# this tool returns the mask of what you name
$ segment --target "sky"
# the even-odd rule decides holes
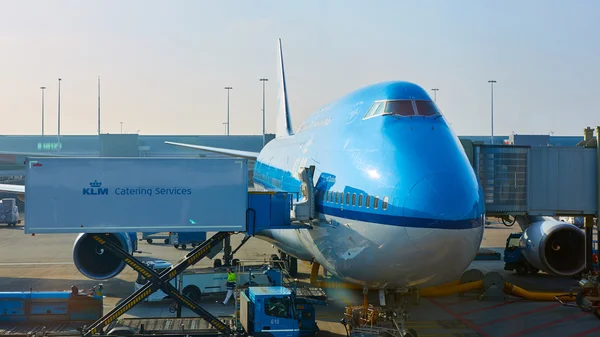
[[[0,135],[41,134],[41,86],[45,86],[45,134],[57,134],[58,78],[61,78],[61,135],[97,134],[98,75],[101,79],[101,133],[125,133],[156,134],[224,134],[227,115],[227,86],[234,87],[230,92],[230,134],[262,134],[262,78],[266,78],[266,132],[275,133],[278,82],[277,39],[282,38],[292,124],[296,129],[305,118],[325,104],[363,86],[387,80],[412,81],[427,90],[439,88],[436,101],[458,135],[488,135],[491,131],[491,87],[487,80],[494,80],[494,135],[527,134],[582,135],[584,127],[599,125],[600,110],[596,102],[600,72],[600,0],[564,1],[394,0],[212,1],[62,0],[50,1],[5,0],[0,2],[0,112],[2,116]]]

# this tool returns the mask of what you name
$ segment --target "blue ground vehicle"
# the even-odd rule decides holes
[[[191,245],[191,247],[195,247],[206,240],[206,232],[173,232],[170,236],[169,240],[175,248],[180,248],[184,251],[187,247],[187,245]]]
[[[529,273],[533,273],[534,274],[539,272],[539,270],[531,265],[525,258],[521,251],[520,245],[519,244],[522,233],[511,233],[507,239],[503,258],[505,263],[504,270],[510,270],[508,271],[516,270],[517,274],[523,276]]]
[[[272,287],[249,287],[240,294],[240,321],[245,331],[250,335],[255,336],[266,335],[276,337],[285,336],[296,337],[312,335],[319,331],[315,318],[315,312],[314,305],[324,304],[317,300],[306,298],[297,297],[294,291],[282,286],[274,286]]]
[[[92,295],[85,293],[79,293],[75,294],[69,291],[37,292],[26,291],[28,292],[0,292],[0,324],[5,323],[45,323],[68,322],[93,322],[102,317],[103,311],[103,298],[99,292]]]

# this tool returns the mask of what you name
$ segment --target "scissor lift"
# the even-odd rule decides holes
[[[102,332],[103,329],[134,306],[159,289],[167,294],[181,306],[186,306],[197,314],[215,328],[220,334],[229,335],[233,334],[231,328],[225,324],[216,317],[196,303],[188,297],[180,293],[169,281],[206,256],[214,245],[229,237],[234,232],[218,232],[210,238],[191,251],[182,261],[168,269],[158,274],[109,240],[105,239],[108,234],[99,234],[92,236],[95,240],[124,261],[135,270],[145,276],[149,281],[141,288],[136,291],[97,321],[82,330],[82,335],[87,337]]]
[[[233,335],[238,333],[237,329],[223,322],[176,289],[170,281],[203,258],[210,255],[213,248],[225,241],[225,263],[229,262],[232,256],[229,240],[232,233],[245,232],[249,238],[263,230],[282,229],[310,229],[315,220],[314,187],[312,180],[315,167],[303,168],[299,173],[304,197],[294,202],[290,193],[270,191],[247,191],[247,160],[238,158],[224,159],[200,159],[196,160],[178,159],[121,158],[28,158],[26,186],[28,193],[25,234],[85,233],[148,280],[146,284],[129,296],[99,320],[81,330],[84,337],[103,333],[119,317],[153,293],[160,289],[178,304],[178,309],[185,305],[216,329],[218,335]],[[123,230],[122,222],[128,224],[128,230],[145,233],[169,231],[178,232],[219,231],[188,253],[183,260],[159,274],[108,239],[111,234]],[[157,189],[163,193],[174,189],[158,189],[162,181],[157,182],[155,172],[169,170],[168,185],[187,187],[173,190],[183,193],[168,203],[166,197],[148,198],[126,198],[116,192],[135,181],[140,190],[151,191]],[[161,210],[144,218],[130,215],[142,209]],[[59,219],[48,217],[49,213],[61,213],[71,217]],[[171,212],[176,212],[188,222],[173,221]],[[86,205],[76,214],[70,212],[73,204]],[[84,178],[72,179],[80,173],[82,165],[88,168]],[[47,201],[49,196],[60,196],[50,207]],[[86,214],[87,226],[82,226],[80,214]],[[215,178],[222,180],[224,186],[212,184]],[[105,187],[95,177],[100,177],[108,182]],[[95,202],[80,202],[89,199],[91,195]],[[229,204],[227,210],[223,212],[223,204]],[[108,206],[112,211],[107,215],[105,210]],[[176,182],[172,182],[172,176],[177,176]],[[185,204],[199,207],[181,207]],[[221,211],[212,212],[213,208]]]

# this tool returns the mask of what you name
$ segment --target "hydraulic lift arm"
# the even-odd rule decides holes
[[[190,266],[193,265],[206,256],[213,246],[231,235],[231,232],[218,232],[209,239],[204,242],[191,251],[182,261],[168,269],[158,274],[109,240],[105,240],[104,235],[97,234],[92,237],[99,243],[103,245],[114,254],[122,259],[135,270],[147,278],[148,282],[142,287],[129,296],[121,303],[117,305],[109,312],[84,330],[83,336],[90,336],[100,331],[137,304],[154,292],[160,289],[167,294],[180,305],[185,305],[216,328],[220,332],[228,335],[232,334],[231,329],[212,314],[198,305],[188,297],[182,294],[174,287],[170,284],[170,280],[174,278]]]

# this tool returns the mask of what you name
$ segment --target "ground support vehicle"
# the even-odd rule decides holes
[[[534,274],[539,272],[539,269],[535,268],[527,261],[522,253],[519,243],[520,243],[521,233],[511,233],[507,239],[503,258],[505,263],[504,270],[510,271],[515,270],[518,275],[524,276],[530,273]]]

